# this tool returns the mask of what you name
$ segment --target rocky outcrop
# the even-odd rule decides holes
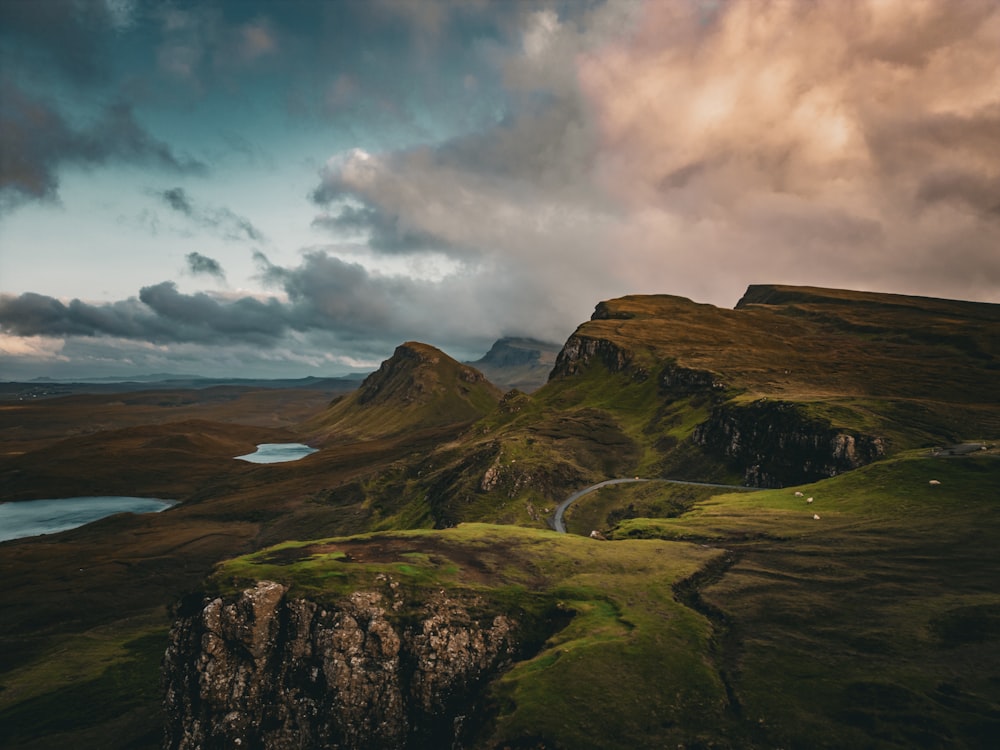
[[[658,383],[661,393],[677,396],[701,393],[721,392],[725,389],[725,385],[717,374],[708,371],[686,368],[669,363],[661,370]]]
[[[286,586],[265,580],[233,597],[202,600],[180,607],[164,660],[166,725],[165,749],[224,748],[461,748],[481,706],[483,684],[510,664],[517,646],[518,623],[506,614],[492,613],[478,597],[449,595],[442,590],[415,608],[405,603],[397,582],[381,574],[374,589],[356,591],[332,607],[301,598],[288,598]]]
[[[633,360],[633,353],[604,338],[595,338],[574,334],[567,341],[558,355],[550,379],[562,376],[574,375],[582,370],[586,365],[595,360],[601,363],[611,372],[622,372],[629,368]]]
[[[730,464],[743,473],[745,485],[761,487],[778,487],[811,482],[860,467],[885,455],[887,446],[884,438],[840,430],[823,421],[809,418],[801,413],[800,407],[791,403],[763,399],[744,406],[726,405],[715,408],[709,419],[695,429],[691,440],[708,450],[729,460]]]

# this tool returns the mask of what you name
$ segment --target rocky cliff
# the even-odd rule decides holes
[[[594,360],[600,362],[611,372],[621,372],[629,369],[632,364],[634,356],[633,352],[607,339],[586,336],[576,333],[569,338],[558,355],[551,376],[553,378],[575,375]],[[639,373],[640,378],[644,377],[644,373]]]
[[[722,404],[713,409],[709,419],[697,426],[692,436],[694,442],[729,461],[730,465],[743,473],[745,485],[759,487],[776,487],[811,482],[857,468],[885,456],[888,443],[884,438],[836,428],[827,422],[805,416],[798,404],[762,399],[746,405]]]
[[[519,625],[510,615],[492,612],[475,596],[438,592],[414,609],[405,603],[398,583],[381,574],[374,588],[355,591],[334,605],[323,605],[304,598],[291,598],[286,586],[264,580],[234,596],[189,602],[180,607],[164,660],[166,730],[165,747],[179,750],[220,748],[455,748],[464,746],[471,731],[481,727],[482,695],[486,681],[509,665],[517,648]]]

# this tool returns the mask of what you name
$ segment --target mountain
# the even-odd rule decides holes
[[[416,342],[408,342],[398,346],[392,357],[384,361],[376,371],[367,376],[355,392],[335,399],[327,409],[303,425],[303,430],[318,442],[342,442],[391,436],[413,431],[471,422],[491,411],[500,399],[501,393],[480,371],[458,362],[434,347]]]
[[[483,372],[489,380],[504,390],[517,389],[529,393],[541,387],[547,380],[560,348],[558,344],[527,338],[506,337],[497,340],[486,354],[478,360],[468,363]]]
[[[446,526],[469,520],[538,524],[541,509],[553,507],[563,489],[617,476],[665,477],[763,487],[789,486],[833,476],[909,449],[1000,436],[1000,392],[995,388],[1000,360],[998,305],[810,288],[752,286],[736,309],[723,309],[668,295],[631,296],[599,303],[591,319],[577,328],[560,351],[548,383],[532,394],[511,393],[460,443],[441,450],[422,470],[421,483],[431,501],[435,525]]]
[[[1000,655],[1000,597],[992,593],[1000,562],[991,550],[1000,520],[993,512],[1000,460],[988,443],[1000,439],[1000,393],[996,390],[1000,306],[813,288],[754,286],[732,311],[669,296],[633,296],[603,302],[563,345],[548,382],[531,395],[512,391],[460,436],[410,464],[394,478],[366,483],[371,503],[397,502],[395,518],[437,527],[279,545],[223,564],[177,621],[167,650],[168,747],[231,742],[238,736],[267,748],[293,741],[350,747],[595,748],[719,747],[988,747],[999,730],[1000,691],[989,667]],[[610,542],[545,530],[552,507],[572,490],[602,479],[635,475],[721,481],[774,489],[753,492],[649,483],[601,489],[570,530],[600,529]],[[368,401],[411,392],[398,363],[383,365]],[[949,451],[931,448],[974,437],[987,442]]]

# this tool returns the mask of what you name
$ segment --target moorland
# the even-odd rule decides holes
[[[994,547],[1000,528],[1000,309],[998,305],[769,284],[751,287],[733,310],[664,295],[605,300],[562,346],[546,384],[531,392],[499,389],[478,370],[424,344],[408,341],[357,387],[269,388],[247,385],[71,395],[0,403],[0,496],[4,501],[91,494],[147,495],[180,501],[160,515],[118,515],[60,534],[0,543],[0,744],[6,747],[140,748],[182,745],[196,720],[218,724],[205,747],[233,741],[220,714],[180,715],[208,701],[163,692],[193,689],[176,664],[206,664],[206,653],[180,649],[175,622],[201,623],[212,600],[238,604],[261,582],[279,583],[284,601],[346,612],[361,593],[396,603],[381,616],[401,641],[426,618],[434,598],[447,595],[452,627],[485,633],[490,623],[511,621],[509,657],[483,667],[466,684],[438,687],[433,711],[406,710],[389,745],[376,731],[350,746],[586,747],[991,747],[1000,731],[1000,562]],[[567,535],[549,528],[554,506],[577,489],[615,477],[668,478],[737,485],[739,490],[649,482],[606,487],[579,500],[566,512]],[[257,465],[231,460],[264,442],[306,442],[321,450],[292,464]],[[274,644],[258,662],[240,662],[244,682],[263,684],[289,672]],[[238,726],[250,746],[265,746],[277,729],[252,722]],[[302,736],[357,736],[353,728],[319,729],[302,721]],[[304,687],[291,679],[282,694],[266,694],[275,705]],[[332,677],[309,688],[334,692]],[[420,669],[406,668],[403,691]]]

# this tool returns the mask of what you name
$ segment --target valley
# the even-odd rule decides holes
[[[1000,531],[1000,306],[804,287],[753,286],[732,311],[659,294],[602,301],[553,358],[550,379],[536,390],[500,389],[478,370],[420,342],[406,342],[358,387],[260,388],[254,385],[73,395],[0,404],[0,496],[5,502],[74,495],[123,494],[177,499],[177,506],[152,515],[115,515],[67,532],[0,543],[0,743],[7,747],[153,748],[170,747],[292,746],[529,748],[754,747],[986,748],[1000,731],[1000,562],[993,547]],[[509,362],[511,381],[526,378],[547,350],[524,340],[494,352],[493,367]],[[234,460],[262,443],[303,443],[319,450],[290,463],[255,464]],[[583,488],[622,478],[658,480],[613,484],[565,503]],[[323,652],[358,659],[361,668],[334,668]],[[549,528],[562,503],[567,534]],[[370,714],[350,709],[362,695]]]

